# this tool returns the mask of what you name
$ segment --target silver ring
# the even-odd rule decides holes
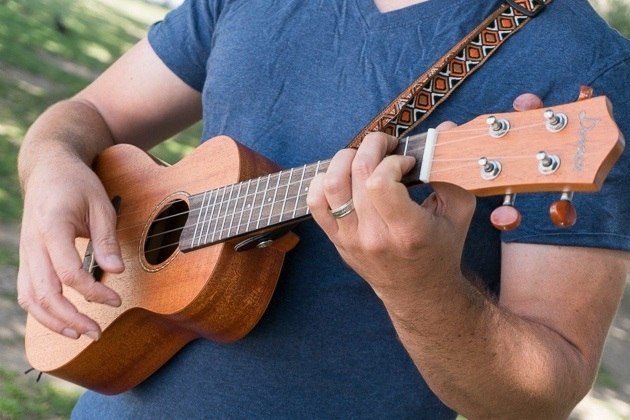
[[[346,216],[351,213],[354,209],[353,199],[351,199],[347,201],[347,202],[340,206],[335,209],[331,209],[330,212],[335,218],[340,219]]]

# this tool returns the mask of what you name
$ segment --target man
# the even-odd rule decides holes
[[[453,418],[457,411],[470,418],[565,418],[592,385],[607,332],[625,284],[630,246],[629,158],[627,151],[613,169],[601,193],[576,195],[579,222],[567,231],[556,228],[543,216],[552,198],[543,194],[522,195],[517,203],[524,217],[520,228],[502,235],[488,224],[488,216],[501,199],[477,199],[455,186],[438,184],[408,192],[398,181],[414,163],[412,158],[386,157],[396,141],[383,134],[370,134],[358,150],[339,150],[396,95],[491,12],[499,3],[464,0],[360,0],[335,2],[189,1],[171,14],[97,80],[73,98],[51,107],[29,130],[18,160],[25,198],[18,291],[21,305],[51,330],[73,338],[83,334],[97,340],[100,326],[76,310],[59,292],[63,282],[92,301],[117,306],[121,298],[85,273],[73,245],[74,236],[91,236],[100,268],[114,273],[124,270],[115,236],[115,215],[101,184],[88,167],[98,153],[114,143],[132,143],[146,149],[204,116],[203,139],[226,133],[287,168],[335,155],[326,174],[317,177],[310,186],[308,202],[315,220],[297,227],[302,243],[288,255],[274,299],[253,333],[233,345],[222,345],[203,340],[192,342],[151,378],[130,392],[109,398],[88,392],[76,407],[75,417],[138,418],[208,417],[329,418]],[[477,115],[511,109],[531,109],[542,105],[572,102],[582,84],[610,97],[622,132],[630,132],[628,81],[630,74],[630,45],[601,21],[585,0],[557,0],[510,40],[419,128],[425,130],[447,120],[463,123]]]

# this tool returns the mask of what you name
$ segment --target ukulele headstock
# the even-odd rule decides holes
[[[563,200],[569,200],[573,191],[599,191],[606,176],[623,151],[624,141],[618,128],[612,117],[611,105],[606,97],[601,96],[568,104],[527,111],[486,115],[481,116],[463,125],[438,133],[432,153],[428,182],[449,182],[460,186],[478,196],[505,195],[508,206],[516,193],[529,192],[556,191],[563,194]],[[560,226],[572,225],[570,220],[563,221],[559,215]]]

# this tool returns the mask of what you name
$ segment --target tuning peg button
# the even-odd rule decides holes
[[[577,218],[577,214],[572,202],[573,192],[565,192],[558,201],[553,202],[549,209],[549,215],[553,224],[559,227],[564,228],[572,227],[576,222]]]
[[[504,231],[510,231],[515,229],[520,225],[521,219],[521,213],[514,207],[515,195],[513,194],[509,194],[504,197],[503,205],[494,209],[490,216],[490,220],[492,224],[496,229]]]

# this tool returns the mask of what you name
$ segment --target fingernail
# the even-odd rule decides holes
[[[113,298],[104,302],[106,305],[114,307],[119,307],[121,304],[121,300],[117,298]]]
[[[124,267],[123,261],[122,260],[119,256],[115,255],[109,255],[105,257],[105,261],[108,265],[118,267]]]
[[[76,339],[80,336],[79,335],[74,329],[68,328],[66,328],[62,330],[62,334],[67,337],[69,338]]]
[[[85,332],[85,336],[86,335],[94,341],[98,341],[100,337],[100,334],[96,331],[91,331],[93,330]]]

